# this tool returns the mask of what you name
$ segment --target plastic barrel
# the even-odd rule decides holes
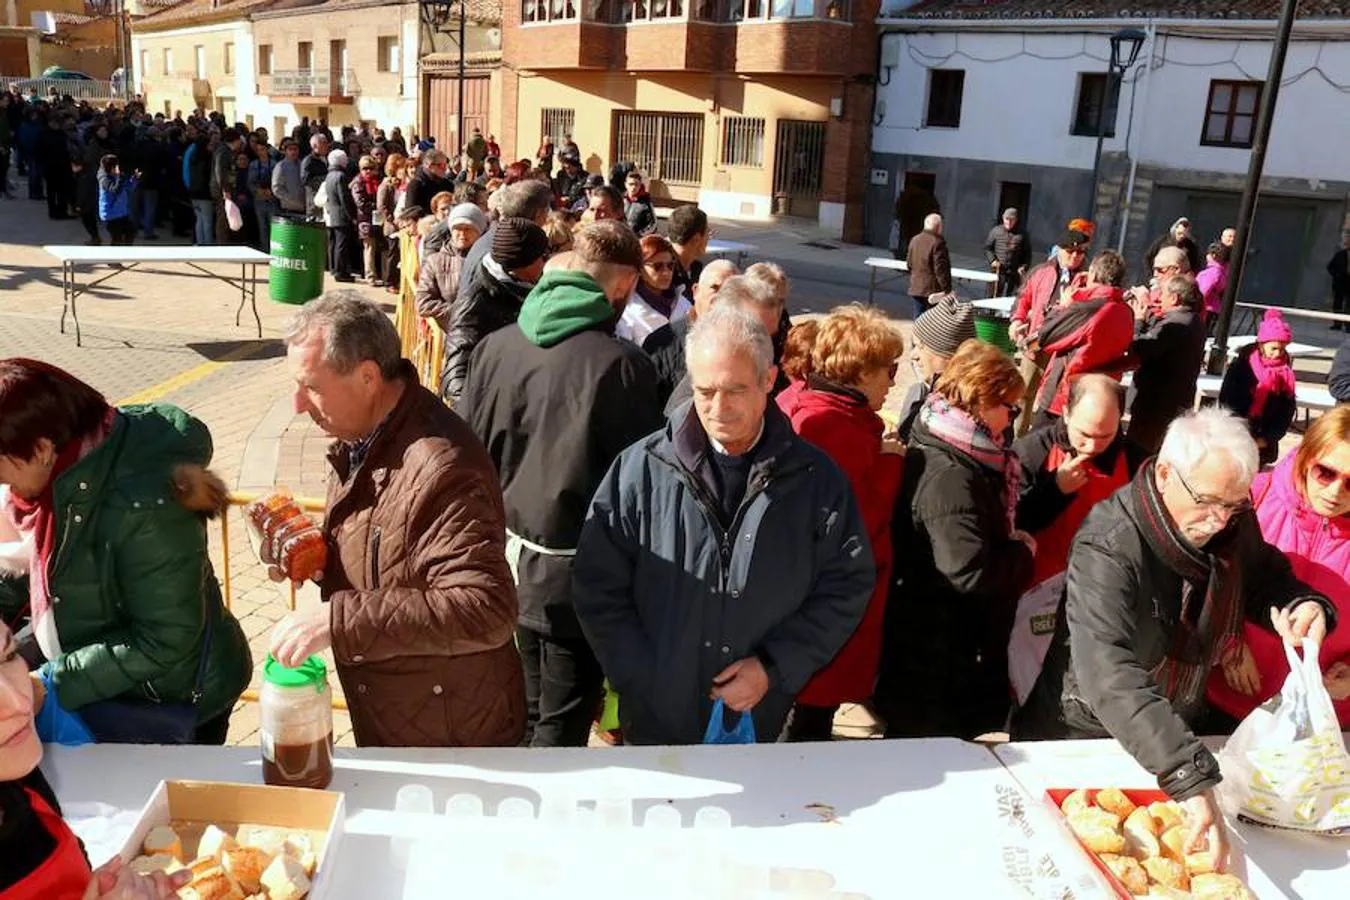
[[[270,242],[269,284],[271,300],[282,303],[300,305],[319,296],[323,289],[327,248],[327,231],[321,224],[311,223],[299,218],[275,217],[272,222]]]
[[[975,327],[976,335],[979,340],[993,345],[1010,354],[1015,353],[1015,347],[1009,336],[1009,320],[994,316],[977,313],[975,317]]]

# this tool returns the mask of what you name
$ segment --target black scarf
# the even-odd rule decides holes
[[[1139,469],[1131,485],[1131,494],[1141,532],[1150,549],[1182,580],[1182,604],[1171,646],[1152,674],[1161,690],[1175,706],[1184,707],[1197,702],[1203,692],[1211,668],[1217,663],[1229,640],[1236,635],[1241,623],[1240,582],[1235,561],[1223,552],[1211,553],[1190,544],[1178,531],[1164,505],[1155,476],[1155,461],[1151,461]],[[1222,541],[1222,535],[1216,535],[1211,542]],[[1197,611],[1193,605],[1198,602],[1202,604]]]

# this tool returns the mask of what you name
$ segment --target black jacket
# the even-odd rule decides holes
[[[432,206],[431,202],[434,196],[440,193],[454,190],[454,182],[447,178],[442,178],[432,174],[424,168],[419,167],[415,172],[407,188],[407,206],[421,206],[424,215],[432,214]]]
[[[1001,222],[993,227],[988,234],[983,249],[989,263],[999,262],[1004,271],[1016,271],[1021,267],[1030,265],[1031,251],[1030,243],[1025,233],[1020,230],[1009,231]]]
[[[478,264],[465,289],[462,285],[449,314],[450,330],[446,333],[441,389],[442,400],[454,407],[466,386],[474,351],[487,336],[515,322],[532,286],[509,279],[501,280],[484,264]]]
[[[1136,324],[1136,336],[1130,352],[1140,360],[1133,382],[1135,396],[1130,412],[1129,439],[1151,454],[1157,451],[1168,426],[1176,416],[1193,406],[1197,381],[1203,362],[1205,329],[1202,317],[1189,309],[1177,307],[1159,318]]]
[[[1259,420],[1252,420],[1249,415],[1257,380],[1250,364],[1251,355],[1259,351],[1259,344],[1253,344],[1242,349],[1228,366],[1222,382],[1219,398],[1220,405],[1234,412],[1238,417],[1248,421],[1252,437],[1266,440],[1266,446],[1260,453],[1262,464],[1273,463],[1278,456],[1278,444],[1288,431],[1297,411],[1296,395],[1271,394],[1267,398]]]
[[[472,281],[484,258],[490,254],[496,231],[496,222],[494,221],[475,243],[470,247],[461,270],[458,292],[461,296],[469,289]]]
[[[576,549],[589,504],[607,469],[624,448],[662,426],[653,367],[639,348],[599,328],[582,331],[546,349],[529,341],[518,325],[511,324],[486,337],[478,349],[456,408],[483,442],[499,472],[505,504],[507,530],[547,549]],[[518,592],[521,625],[560,638],[581,637],[572,603],[572,558],[539,554],[527,548],[520,553]]]
[[[651,359],[656,369],[658,384],[658,398],[663,408],[673,397],[676,387],[684,382],[686,374],[685,353],[685,342],[691,322],[690,317],[684,317],[658,329],[648,336],[642,347]],[[692,394],[684,394],[680,402],[689,400]]]
[[[625,219],[632,230],[639,236],[655,232],[657,227],[653,205],[649,194],[645,191],[635,199],[631,199],[625,196]]]
[[[1350,250],[1343,248],[1335,252],[1327,266],[1327,272],[1331,276],[1333,292],[1337,297],[1345,297],[1350,296]]]
[[[891,736],[955,736],[968,739],[1003,727],[1010,702],[1007,671],[1007,646],[1017,602],[1032,577],[1033,557],[1026,545],[1010,537],[1003,475],[934,436],[921,419],[914,425],[905,460],[905,475],[893,518],[894,582],[889,593],[876,701]]]
[[[1022,470],[1016,525],[1021,530],[1035,535],[1058,519],[1072,503],[1076,495],[1063,493],[1059,488],[1055,471],[1047,470],[1046,463],[1052,448],[1071,449],[1067,424],[1061,418],[1052,424],[1031,431],[1014,443],[1013,448],[1018,455]],[[1147,458],[1142,451],[1126,440],[1121,432],[1110,445],[1093,459],[1091,465],[1101,473],[1108,475],[1115,471],[1120,455],[1125,453],[1127,470],[1131,478]]]
[[[1160,691],[1151,673],[1171,647],[1181,613],[1182,578],[1152,550],[1141,530],[1136,487],[1128,486],[1095,507],[1080,529],[1070,554],[1066,594],[1040,679],[1013,721],[1012,739],[1079,739],[1115,737],[1139,764],[1157,777],[1161,788],[1180,801],[1209,788],[1221,780],[1213,758],[1192,730],[1203,707],[1203,694],[1185,708],[1176,708]],[[1235,516],[1227,530],[1211,540],[1209,548],[1237,561],[1243,609],[1249,621],[1270,629],[1270,608],[1286,608],[1302,598],[1315,598],[1326,608],[1329,626],[1336,624],[1331,604],[1294,577],[1285,555],[1265,542],[1254,514]]]
[[[587,172],[580,169],[574,174],[570,173],[565,168],[553,178],[552,186],[555,195],[560,198],[565,209],[570,208],[585,196],[585,187],[588,176]]]
[[[574,602],[586,636],[620,698],[620,716],[626,739],[639,744],[699,744],[710,716],[712,679],[734,661],[757,655],[769,676],[769,690],[752,712],[758,739],[773,742],[795,697],[813,673],[830,661],[857,627],[875,583],[875,568],[867,535],[849,481],[825,453],[794,435],[785,416],[769,403],[746,494],[729,529],[720,524],[707,435],[692,409],[623,454],[605,476],[592,504],[574,567]]]
[[[196,200],[212,199],[211,189],[212,171],[212,156],[208,147],[208,141],[204,138],[200,138],[193,143],[192,156],[188,164],[188,181],[186,188],[190,198]]]
[[[1337,349],[1328,378],[1328,389],[1334,399],[1339,403],[1345,403],[1350,402],[1350,338]]]
[[[1159,251],[1166,247],[1177,247],[1183,250],[1187,257],[1192,275],[1196,275],[1203,269],[1205,262],[1204,255],[1196,242],[1191,238],[1175,239],[1169,232],[1155,240],[1145,253],[1143,276],[1145,281],[1152,273],[1153,261]]]
[[[301,162],[301,174],[306,194],[306,205],[311,215],[321,215],[322,211],[317,209],[314,203],[314,198],[320,186],[326,180],[329,169],[326,158],[317,156],[312,153],[303,158]]]
[[[42,798],[58,816],[62,811],[55,794],[40,769],[36,769],[18,780],[0,782],[0,895],[34,873],[57,849],[56,840],[41,824],[27,791],[31,790]]]

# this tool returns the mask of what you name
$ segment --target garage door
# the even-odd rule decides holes
[[[419,130],[422,135],[437,137],[437,147],[452,153],[463,143],[456,138],[459,83],[457,76],[427,76],[427,101]],[[465,77],[465,133],[470,135],[474,127],[480,128],[485,136],[489,133],[490,79],[487,75],[471,75]]]

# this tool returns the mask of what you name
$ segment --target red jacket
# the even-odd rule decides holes
[[[859,393],[814,379],[793,397],[779,396],[778,401],[796,433],[828,454],[847,476],[853,488],[872,547],[877,573],[876,583],[863,618],[856,631],[832,661],[815,674],[800,693],[797,700],[808,705],[826,706],[867,700],[873,693],[881,652],[884,611],[892,566],[891,520],[901,480],[903,456],[880,452],[883,420],[871,410]]]
[[[1295,576],[1330,599],[1343,623],[1350,614],[1350,515],[1328,520],[1313,511],[1293,484],[1295,452],[1291,451],[1271,470],[1257,474],[1251,489],[1263,538],[1286,555]],[[1281,639],[1267,626],[1245,623],[1242,636],[1251,650],[1260,676],[1260,691],[1253,697],[1229,689],[1220,666],[1215,668],[1208,685],[1207,698],[1214,706],[1239,719],[1245,718],[1256,707],[1280,691],[1289,673]],[[1339,661],[1350,663],[1350,628],[1341,626],[1328,634],[1319,652],[1323,672]],[[1350,699],[1333,702],[1342,728],[1350,728]]]
[[[1077,289],[1049,320],[1052,326],[1065,320],[1066,328],[1042,327],[1040,347],[1050,358],[1035,404],[1037,410],[1047,409],[1055,415],[1063,415],[1072,379],[1082,374],[1103,373],[1118,379],[1129,366],[1129,353],[1135,334],[1135,317],[1122,289],[1104,286]],[[1100,308],[1088,317],[1073,318],[1069,315],[1075,304],[1101,303]]]
[[[1057,262],[1052,260],[1035,267],[1027,275],[1011,316],[1012,321],[1028,323],[1030,337],[1037,334],[1046,315],[1059,301],[1060,270]]]

